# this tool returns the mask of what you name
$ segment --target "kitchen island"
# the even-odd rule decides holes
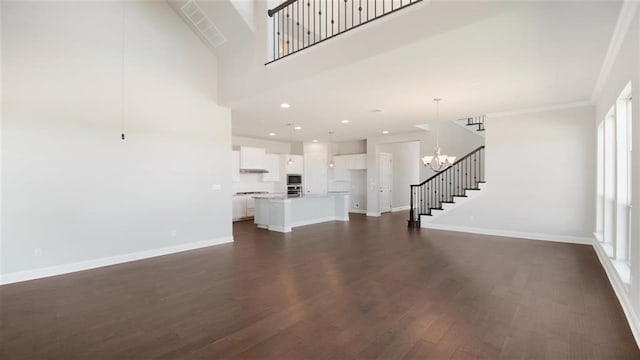
[[[255,209],[254,222],[259,227],[273,231],[284,232],[291,232],[293,227],[301,226],[330,221],[349,221],[349,193],[331,193],[324,195],[308,195],[292,197],[285,195],[260,195],[254,196],[255,202]]]

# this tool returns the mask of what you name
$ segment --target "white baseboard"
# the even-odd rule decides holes
[[[395,207],[391,210],[392,212],[405,211],[410,209],[410,205],[406,205],[406,206]]]
[[[268,230],[273,231],[285,233],[293,231],[292,230],[292,228],[290,227],[277,226],[269,225],[267,228]]]
[[[513,231],[492,229],[466,227],[429,223],[421,223],[421,227],[430,229],[452,231],[497,236],[518,238],[534,240],[538,240],[567,243],[584,244],[590,245],[593,240],[589,237],[582,237],[550,234],[518,232]]]
[[[362,214],[366,214],[366,210],[358,209],[350,209],[349,212],[352,213]]]
[[[371,212],[367,211],[366,214],[366,216],[378,217],[381,216],[381,212]]]
[[[597,239],[592,239],[592,244],[619,301],[626,317],[637,345],[640,347],[640,320],[632,305],[632,303],[628,293],[627,287],[622,280],[612,261],[607,255],[605,250]]]
[[[120,255],[54,266],[5,274],[0,276],[0,285],[25,281],[48,277],[92,269],[134,261],[186,251],[193,250],[225,243],[233,242],[233,235],[219,238],[184,244]]]

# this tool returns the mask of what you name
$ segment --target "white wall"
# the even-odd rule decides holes
[[[114,2],[3,2],[2,25],[3,66],[2,181],[2,271],[5,281],[20,272],[172,247],[231,240],[230,156],[231,140],[229,111],[216,105],[216,59],[165,2],[126,2],[125,99],[127,141],[120,141],[121,113],[122,4]],[[212,184],[221,184],[221,190],[213,191]],[[34,256],[36,249],[42,249],[42,256]]]
[[[449,155],[462,156],[470,152],[480,146],[484,143],[484,138],[473,133],[464,128],[449,121],[445,121],[435,124],[431,124],[432,130],[429,132],[421,130],[416,132],[397,134],[390,134],[383,136],[368,138],[366,142],[367,152],[367,213],[374,216],[379,214],[379,191],[378,186],[379,168],[379,160],[380,146],[384,144],[412,141],[418,141],[420,144],[420,157],[433,154],[436,142],[436,129],[440,139],[440,145],[444,154]],[[420,174],[419,181],[423,181],[435,173],[423,165],[420,169]],[[409,193],[409,187],[405,191]]]
[[[337,142],[335,143],[337,147],[335,155],[340,155],[361,154],[366,153],[366,140],[358,140],[354,141]]]
[[[595,184],[595,138],[593,134],[594,107],[590,106],[492,118],[487,118],[486,145],[486,175],[487,187],[486,194],[469,203],[451,210],[434,220],[435,224],[452,226],[582,238],[590,237],[593,230],[595,202],[593,195]]]
[[[392,209],[397,210],[404,208],[408,209],[410,205],[410,185],[417,184],[420,182],[420,170],[421,166],[420,159],[420,143],[417,141],[403,142],[398,143],[384,144],[379,147],[381,152],[392,154]]]

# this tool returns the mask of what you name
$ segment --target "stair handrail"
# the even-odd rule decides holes
[[[269,17],[273,17],[274,14],[283,9],[289,5],[299,0],[288,0],[280,4],[272,9],[268,9],[267,13]]]
[[[428,182],[437,177],[460,162],[461,162],[474,154],[480,150],[485,148],[485,144],[473,150],[463,157],[454,162],[452,165],[441,171],[437,173],[420,183],[421,184],[409,185],[412,187],[425,185]]]

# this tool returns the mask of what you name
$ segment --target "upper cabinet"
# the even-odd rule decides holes
[[[284,155],[286,172],[288,174],[295,174],[302,175],[304,171],[304,159],[302,155]],[[289,160],[292,160],[290,165]]]
[[[334,164],[333,169],[333,181],[350,181],[349,167],[348,160],[347,156],[334,156],[333,160]]]
[[[266,154],[264,148],[240,147],[240,169],[250,169],[248,170],[265,169],[266,167]]]
[[[232,182],[240,182],[240,152],[238,151],[232,151]]]
[[[347,159],[347,166],[349,170],[365,170],[367,169],[366,158],[366,154],[355,154],[353,155],[344,155]]]
[[[269,172],[262,175],[262,181],[269,182],[276,182],[281,181],[280,166],[281,168],[281,155],[275,154],[265,154],[265,169]]]

